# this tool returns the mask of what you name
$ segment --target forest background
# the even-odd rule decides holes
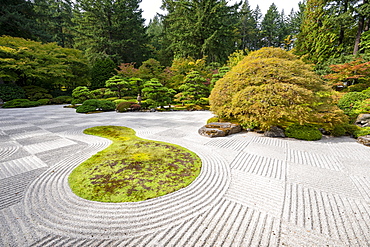
[[[149,82],[153,89],[166,87],[172,98],[176,95],[179,101],[199,100],[208,96],[215,82],[240,61],[251,51],[258,50],[263,47],[277,47],[291,51],[307,63],[314,64],[317,73],[326,77],[336,90],[360,91],[369,87],[367,78],[370,47],[370,6],[367,0],[338,0],[334,1],[320,0],[308,0],[299,3],[299,9],[288,13],[279,12],[276,5],[272,4],[264,16],[259,8],[251,9],[247,0],[231,5],[226,0],[163,0],[162,7],[166,14],[155,16],[146,27],[140,7],[141,0],[7,0],[0,0],[0,83],[22,87],[39,87],[47,90],[46,94],[56,97],[62,95],[70,95],[75,87],[86,86],[91,90],[108,87],[107,81],[114,76],[112,86],[117,92],[117,77],[121,78],[122,96],[140,92],[144,84]],[[189,82],[199,82],[197,87],[189,85]],[[198,85],[206,85],[206,90]]]

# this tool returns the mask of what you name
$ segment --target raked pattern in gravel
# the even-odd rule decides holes
[[[74,110],[57,106],[43,106],[29,109],[0,109],[0,246],[61,246],[146,246],[150,247],[171,246],[324,246],[370,246],[370,148],[360,145],[349,137],[329,138],[314,142],[268,138],[256,133],[242,133],[223,138],[211,139],[198,135],[197,130],[213,115],[209,112],[170,112],[77,114]],[[82,134],[84,129],[100,125],[115,125],[133,128],[139,137],[178,144],[195,152],[201,157],[203,164],[201,174],[192,184],[182,190],[157,198],[137,203],[103,203],[84,200],[73,194],[68,185],[68,176],[73,169],[92,155],[107,147],[111,142],[107,139]]]

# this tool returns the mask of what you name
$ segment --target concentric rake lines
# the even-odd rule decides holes
[[[67,179],[69,174],[74,167],[98,151],[95,147],[101,145],[95,143],[76,155],[70,157],[50,169],[31,185],[25,197],[27,215],[35,222],[47,231],[52,232],[58,231],[62,235],[66,233],[81,237],[89,237],[93,235],[98,238],[106,238],[106,233],[110,232],[110,238],[117,239],[127,236],[129,237],[146,234],[160,228],[166,228],[171,224],[195,217],[221,199],[228,186],[229,173],[223,159],[203,150],[199,154],[203,161],[203,167],[200,176],[188,187],[163,197],[136,203],[104,203],[87,201],[77,197],[70,190]]]

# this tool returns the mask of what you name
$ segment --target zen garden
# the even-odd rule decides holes
[[[222,132],[222,123],[232,123],[244,131],[263,133],[270,136],[282,138],[286,137],[309,141],[319,140],[325,137],[351,136],[366,145],[370,145],[370,34],[367,26],[370,16],[368,2],[340,1],[333,2],[310,0],[299,3],[299,9],[288,14],[279,11],[274,3],[263,16],[258,7],[253,11],[247,1],[228,6],[226,1],[213,0],[197,1],[163,1],[163,8],[168,14],[158,15],[145,27],[138,0],[99,1],[95,5],[86,0],[68,1],[37,1],[15,0],[1,7],[0,36],[0,97],[3,103],[2,108],[23,108],[59,105],[79,114],[103,114],[108,111],[116,111],[119,115],[127,112],[210,111],[215,115],[205,125],[209,124],[208,136]],[[69,184],[75,194],[88,200],[107,202],[137,202],[161,196],[188,186],[201,172],[201,159],[194,153],[178,145],[139,138],[132,129],[120,126],[99,126],[86,129],[84,133],[109,139],[113,142],[108,148],[94,155],[75,168],[68,178]]]

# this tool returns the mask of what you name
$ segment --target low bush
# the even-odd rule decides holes
[[[365,127],[361,128],[357,129],[359,130],[354,131],[354,137],[359,138],[357,137],[368,135],[370,135],[370,127]]]
[[[89,105],[80,105],[82,106],[78,106],[76,109],[76,113],[85,113],[92,112],[96,111],[97,108],[95,106]]]
[[[50,103],[50,99],[40,99],[36,101],[40,103],[40,105],[46,105]]]
[[[24,99],[25,97],[25,92],[21,87],[14,84],[0,84],[0,100],[1,98],[4,102],[16,99]]]
[[[76,110],[77,113],[86,113],[96,111],[112,111],[116,108],[114,103],[108,100],[100,100],[94,99],[91,99],[84,101],[82,105],[77,107]]]
[[[361,104],[361,102],[369,98],[369,97],[366,93],[360,92],[350,92],[346,94],[338,101],[338,107],[343,110],[345,114],[349,115],[351,118],[355,118],[356,117],[358,113],[356,110],[356,105]]]
[[[105,111],[114,111],[116,108],[116,104],[114,102],[107,100],[100,100],[99,103],[98,108],[100,108],[100,110]]]
[[[134,102],[122,102],[118,104],[116,108],[116,111],[119,112],[128,112],[126,111],[130,110],[131,106],[137,103]]]
[[[11,100],[4,103],[3,108],[22,108],[33,107],[41,105],[39,102],[35,101],[31,101],[27,99],[13,99],[15,100]]]
[[[310,141],[319,140],[322,138],[322,134],[318,129],[317,127],[309,125],[304,125],[294,124],[292,125],[291,125],[285,129],[285,134],[288,138],[289,137],[297,139]]]
[[[72,102],[73,98],[70,96],[58,96],[58,97],[51,99],[51,103],[56,104],[70,104]]]

